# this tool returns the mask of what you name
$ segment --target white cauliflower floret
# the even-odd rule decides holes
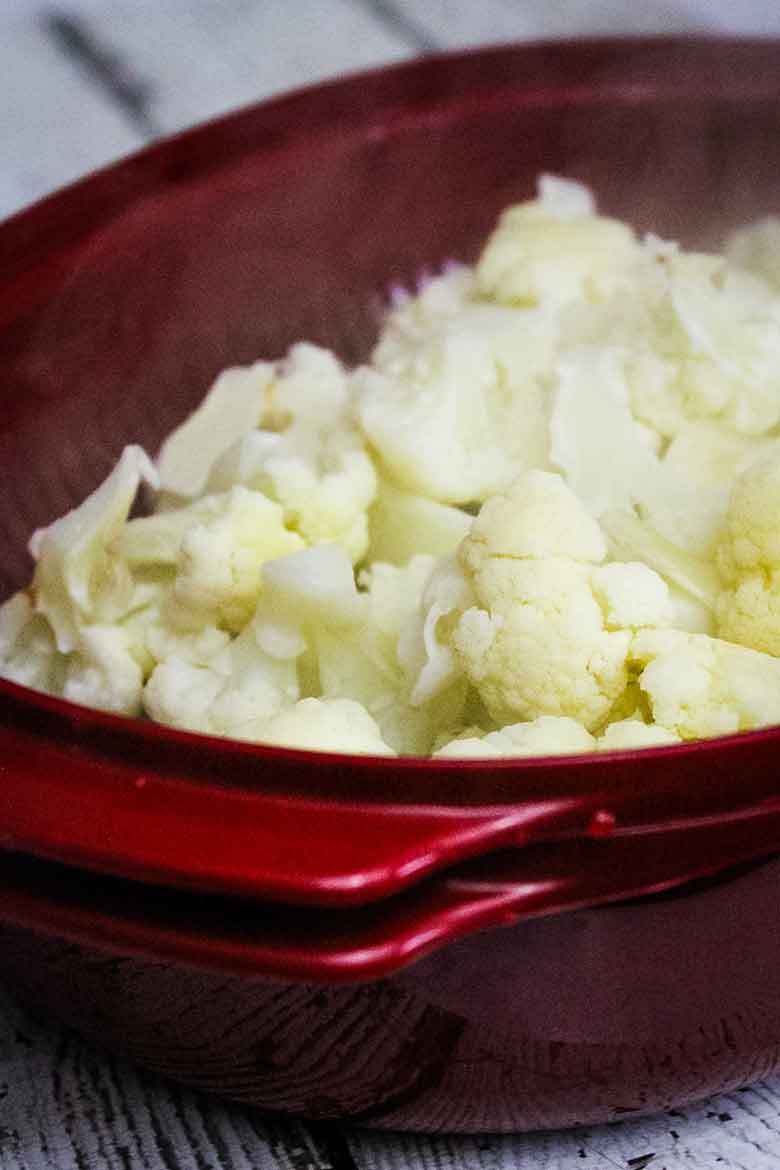
[[[632,750],[647,747],[666,746],[681,742],[679,735],[656,723],[647,723],[634,717],[614,722],[608,725],[596,741],[596,751],[617,750]]]
[[[141,700],[143,685],[143,671],[132,652],[130,638],[119,625],[95,625],[82,627],[77,650],[69,656],[65,670],[62,692],[64,698],[75,703],[124,715],[135,716],[141,714]]]
[[[645,626],[658,626],[673,625],[674,610],[668,586],[661,576],[645,564],[637,562],[615,562],[595,568],[591,575],[591,583],[594,593],[602,608],[606,629],[635,629]]]
[[[264,651],[276,658],[298,658],[308,650],[313,653],[317,631],[329,631],[341,638],[364,619],[365,599],[357,593],[352,566],[345,549],[337,544],[322,544],[267,563],[263,569],[264,592],[252,623],[256,639]],[[316,673],[316,661],[301,663],[311,673]]]
[[[753,224],[733,232],[727,241],[725,250],[727,258],[733,263],[763,279],[776,290],[780,290],[780,217],[768,216]]]
[[[716,610],[719,636],[769,654],[780,655],[780,456],[773,452],[750,466],[736,481],[733,488],[724,531],[717,558],[726,586],[717,598]]]
[[[52,629],[45,617],[35,612],[29,594],[19,591],[0,607],[0,677],[39,690],[54,694],[60,694],[67,657],[58,651]]]
[[[649,701],[654,721],[686,740],[733,733],[780,723],[780,660],[769,655],[715,638],[669,630],[664,631],[646,630],[636,635],[631,650],[632,662],[643,668],[639,680],[640,686]]]
[[[606,631],[602,612],[591,588],[589,567],[554,557],[537,561],[520,561],[489,558],[473,582],[479,605],[464,612],[452,636],[453,645],[465,674],[475,686],[491,716],[501,724],[516,719],[533,719],[542,714],[565,715],[577,719],[590,729],[602,723],[628,683],[625,663],[631,631]]]
[[[609,510],[629,508],[648,491],[659,477],[659,462],[655,449],[656,436],[634,418],[630,407],[628,385],[624,371],[625,359],[622,351],[602,346],[578,347],[561,357],[556,366],[557,379],[550,429],[552,462],[566,475],[567,483],[596,517]]]
[[[780,354],[780,304],[767,285],[726,264],[721,257],[673,251],[657,259],[655,285],[649,279],[643,288],[645,316],[640,331],[652,351],[666,362],[664,375],[658,366],[652,379],[642,376],[651,366],[637,367],[631,398],[637,415],[664,435],[673,436],[688,423],[696,420],[721,422],[746,435],[763,435],[780,420],[780,375],[777,371]]]
[[[475,522],[472,533],[461,546],[460,559],[469,576],[478,603],[463,612],[452,633],[452,644],[463,671],[476,688],[492,718],[501,723],[547,715],[569,716],[591,730],[604,722],[629,685],[626,656],[632,636],[631,628],[608,628],[599,598],[601,594],[608,615],[622,611],[636,623],[668,621],[667,596],[661,583],[643,578],[644,594],[633,608],[625,597],[637,572],[629,567],[629,583],[621,584],[621,566],[599,575],[593,563],[604,559],[605,545],[598,526],[558,476],[533,471],[516,482],[502,500],[491,500]]]
[[[542,716],[532,721],[513,724],[480,737],[469,736],[454,740],[434,752],[434,758],[472,758],[487,757],[498,758],[577,754],[594,750],[596,742],[587,730],[575,720],[567,717]]]
[[[566,188],[549,182],[540,184],[539,198],[510,208],[503,213],[479,260],[477,274],[480,292],[502,303],[525,305],[550,305],[559,307],[573,300],[602,301],[624,284],[638,254],[638,245],[631,228],[616,220],[595,215],[592,199],[586,189],[568,183]]]
[[[442,693],[457,681],[460,669],[450,641],[451,623],[448,619],[470,606],[475,599],[470,583],[462,568],[454,557],[443,558],[433,570],[423,590],[417,611],[401,628],[397,643],[399,660],[409,680],[411,688],[409,700],[413,707],[419,707]]]
[[[628,513],[610,512],[602,517],[601,524],[609,539],[611,553],[615,559],[641,561],[665,579],[670,588],[673,608],[677,611],[671,624],[687,629],[686,621],[694,621],[696,628],[690,632],[706,632],[720,587],[719,573],[711,563],[686,551],[664,537],[645,522]]]
[[[251,626],[206,665],[200,665],[173,655],[157,665],[144,689],[143,702],[146,712],[155,720],[188,730],[249,740],[262,741],[262,725],[285,705],[298,700],[299,690],[295,659],[278,659],[261,651]]]
[[[181,542],[171,596],[173,604],[190,616],[188,620],[198,625],[214,623],[236,632],[252,618],[262,587],[262,567],[264,563],[303,547],[301,537],[285,528],[282,508],[261,493],[237,486],[224,497],[223,506],[216,516],[187,530]]]
[[[361,704],[349,699],[328,699],[306,698],[291,707],[285,708],[266,722],[260,730],[258,741],[275,746],[319,751],[391,756],[395,754],[383,739],[377,723]]]
[[[364,621],[352,629],[348,636],[318,628],[314,635],[321,691],[323,697],[348,697],[358,700],[377,721],[385,741],[396,751],[420,755],[430,751],[438,728],[457,724],[462,714],[466,696],[466,684],[463,678],[448,679],[429,696],[417,696],[417,705],[410,704],[415,679],[401,648],[403,633],[417,621],[423,591],[434,566],[433,558],[419,555],[402,568],[376,562],[361,578],[366,606]]]
[[[46,528],[37,530],[30,541],[30,550],[37,563],[31,589],[34,609],[47,618],[55,634],[58,650],[68,652],[77,649],[81,627],[89,624],[111,622],[122,616],[131,601],[133,585],[130,569],[118,553],[123,528],[141,481],[157,485],[155,469],[141,448],[130,446],[125,449],[117,465],[104,483],[78,507]]]
[[[369,512],[369,542],[367,560],[403,566],[415,555],[429,555],[441,558],[453,554],[469,530],[472,517],[464,511],[428,498],[403,491],[385,477],[380,477],[376,498]]]
[[[364,556],[368,542],[367,511],[376,493],[376,473],[353,419],[352,389],[346,374],[333,353],[302,342],[293,347],[268,390],[260,429],[247,432],[215,461],[208,479],[208,489],[220,492],[238,483],[261,490],[284,507],[286,523],[310,544],[333,540],[342,543],[355,563]]]
[[[275,372],[273,363],[257,362],[248,367],[235,367],[223,371],[198,407],[163,443],[158,459],[161,488],[177,496],[193,499],[204,491],[212,463],[238,440],[260,423],[270,395]]]
[[[614,511],[632,512],[634,508],[662,535],[696,553],[709,554],[725,513],[726,494],[719,490],[702,491],[700,481],[675,451],[662,458],[658,454],[659,435],[633,417],[628,380],[630,357],[626,349],[602,344],[576,347],[565,353],[556,364],[557,379],[550,428],[552,462],[566,475],[567,483],[593,514],[599,517]]]
[[[391,315],[388,335],[373,352],[372,365],[355,373],[362,429],[395,482],[406,492],[450,504],[482,500],[508,484],[522,470],[547,464],[548,426],[548,393],[541,380],[551,364],[556,328],[552,316],[539,310],[510,308],[482,302],[466,302],[457,312],[440,317],[422,334],[395,329]]]
[[[82,705],[126,715],[140,714],[143,677],[141,668],[132,652],[131,639],[119,624],[83,625],[79,630],[76,648],[67,654],[58,651],[52,629],[44,616],[35,613],[27,593],[18,593],[0,608],[0,676]]]

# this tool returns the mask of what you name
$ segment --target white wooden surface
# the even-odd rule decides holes
[[[349,70],[441,48],[520,38],[632,31],[725,31],[780,35],[779,0],[424,0],[0,0],[0,218],[77,176],[163,134],[283,89]],[[28,1017],[0,991],[0,1170],[437,1170],[776,1170],[780,1163],[780,1078],[675,1114],[567,1134],[461,1139],[390,1136],[341,1127],[281,1122],[165,1084],[91,1048],[63,1030]]]

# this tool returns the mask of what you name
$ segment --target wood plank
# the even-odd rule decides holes
[[[138,1070],[124,1060],[98,1052],[66,1030],[36,1020],[0,990],[0,1166],[5,1170],[203,1170],[418,1170],[710,1170],[774,1170],[780,1161],[780,1078],[658,1117],[558,1134],[453,1137],[377,1133],[331,1123],[307,1126],[299,1122],[271,1117],[183,1089]]]
[[[3,18],[0,39],[0,76],[2,80],[2,103],[0,107],[0,217],[120,155],[135,149],[144,139],[105,95],[87,85],[79,70],[54,45],[30,10],[26,15],[21,7],[15,15]]]
[[[157,4],[151,0],[103,0],[98,4],[81,1],[77,16],[96,43],[122,63],[124,71],[147,89],[149,122],[158,132],[169,132],[280,91],[341,73],[407,57],[417,50],[397,31],[376,20],[369,7],[346,0],[296,0],[293,8],[288,0],[265,0],[261,5],[240,0],[217,4],[210,0],[184,0],[180,3]]]
[[[654,4],[628,3],[623,0],[593,0],[587,4],[579,0],[556,0],[555,4],[526,0],[439,0],[389,0],[393,8],[406,20],[414,22],[423,32],[445,47],[458,47],[506,40],[587,35],[616,35],[622,33],[663,33],[711,31],[780,35],[780,6],[773,0],[745,0],[730,4],[722,0],[689,0],[684,4],[670,0],[660,0]]]

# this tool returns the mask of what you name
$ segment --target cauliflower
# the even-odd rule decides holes
[[[723,537],[718,549],[717,560],[726,586],[719,594],[716,605],[718,632],[721,637],[770,654],[780,655],[780,455],[773,451],[753,464],[736,480],[731,497]]]
[[[577,721],[567,717],[541,716],[532,721],[510,725],[480,737],[468,736],[451,741],[433,753],[435,758],[473,758],[488,757],[497,758],[585,753],[594,750],[596,742],[591,734]]]
[[[141,482],[157,485],[157,473],[141,448],[131,446],[126,448],[113,471],[100,487],[77,508],[47,527],[36,531],[30,540],[30,550],[37,563],[30,592],[35,611],[45,616],[54,632],[58,649],[64,653],[77,649],[80,628],[87,624],[111,622],[125,613],[132,597],[133,583],[128,566],[118,553],[123,528]]]
[[[385,477],[380,477],[377,496],[369,514],[370,539],[367,556],[369,560],[404,566],[413,556],[424,554],[441,557],[454,553],[461,541],[467,535],[472,517],[458,508],[401,490]]]
[[[306,698],[291,707],[285,708],[265,723],[262,729],[262,739],[264,743],[290,748],[391,756],[395,754],[383,740],[376,722],[360,703],[347,699],[328,699]]]
[[[466,299],[456,307],[432,314],[426,330],[409,323],[409,306],[389,318],[386,334],[373,353],[371,366],[360,369],[355,376],[361,425],[384,467],[398,486],[408,493],[452,505],[483,499],[508,484],[521,470],[547,464],[548,428],[548,395],[542,379],[550,367],[555,342],[555,323],[551,315],[535,309],[520,309]]]
[[[641,670],[638,683],[649,701],[654,722],[684,739],[702,738],[758,728],[780,722],[780,660],[767,654],[715,638],[669,630],[643,630],[636,635],[631,648],[631,659]]]
[[[293,347],[269,388],[260,429],[248,431],[214,461],[206,486],[217,493],[239,483],[263,491],[283,507],[287,525],[296,531],[308,545],[331,540],[342,543],[355,563],[364,556],[368,542],[368,510],[376,493],[376,472],[353,420],[352,391],[345,372],[333,354],[318,347],[302,343]]]
[[[645,747],[666,746],[681,742],[681,736],[659,724],[647,723],[637,718],[628,718],[610,723],[596,741],[596,751],[615,750],[633,750]]]
[[[477,269],[478,286],[481,293],[503,304],[560,306],[576,299],[603,301],[616,289],[625,285],[637,256],[638,245],[631,229],[619,221],[595,215],[593,202],[588,191],[578,185],[542,178],[537,200],[512,207],[504,213],[481,255]]]
[[[73,702],[119,714],[138,716],[142,709],[143,671],[132,652],[130,639],[126,631],[115,625],[94,625],[81,628],[78,648],[68,659],[65,669],[62,692],[64,698]]]
[[[304,546],[301,537],[285,528],[282,508],[261,493],[237,486],[225,495],[219,513],[208,520],[188,528],[181,541],[171,595],[172,603],[188,615],[186,620],[198,625],[213,622],[237,633],[253,615],[262,588],[262,567],[264,563]]]
[[[398,753],[425,754],[430,751],[439,728],[454,725],[460,720],[466,701],[466,684],[461,675],[446,678],[428,694],[417,693],[412,704],[415,677],[403,652],[404,634],[411,628],[416,629],[423,592],[434,567],[433,558],[418,555],[403,568],[377,562],[361,576],[366,606],[364,620],[347,635],[334,633],[318,628],[315,637],[320,686],[324,698],[349,697],[361,702],[376,720],[387,743]]]
[[[156,470],[139,447],[127,447],[109,478],[78,508],[32,536],[33,582],[0,607],[0,676],[76,702],[212,735],[319,750],[483,759],[640,748],[780,723],[780,229],[773,220],[733,237],[726,257],[693,252],[598,214],[591,193],[577,182],[542,175],[536,198],[504,213],[475,267],[449,264],[439,276],[424,275],[413,293],[399,288],[368,364],[352,371],[324,348],[300,341],[281,360],[225,370],[196,410],[162,444]],[[153,513],[129,518],[141,483],[159,488]]]
[[[0,677],[58,696],[61,692],[66,658],[58,652],[53,631],[45,617],[36,613],[29,595],[19,591],[0,607]]]
[[[528,472],[502,496],[488,502],[460,549],[460,560],[470,578],[477,604],[463,611],[452,633],[452,645],[463,671],[476,688],[492,718],[501,723],[547,715],[569,716],[592,730],[603,723],[628,686],[627,656],[634,626],[668,621],[666,588],[651,570],[638,574],[634,566],[613,565],[605,574],[594,567],[605,558],[606,546],[600,528],[558,476],[542,472]]]
[[[203,493],[212,464],[238,440],[258,425],[265,411],[273,387],[274,365],[266,362],[257,362],[249,367],[235,367],[222,372],[200,405],[164,442],[157,460],[161,487],[175,496],[193,498]]]
[[[774,216],[762,218],[756,223],[733,232],[727,241],[725,251],[727,258],[733,263],[763,279],[776,290],[780,291],[780,219]]]
[[[187,730],[263,742],[265,722],[284,706],[296,702],[300,694],[295,659],[279,659],[264,652],[258,644],[254,629],[250,626],[207,664],[200,664],[172,654],[157,665],[143,691],[143,705],[147,714],[157,721]]]

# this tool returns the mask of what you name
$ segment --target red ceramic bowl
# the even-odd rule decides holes
[[[13,925],[2,960],[8,974],[35,969],[51,1003],[101,1021],[103,1034],[126,1034],[146,1061],[196,1079],[203,1049],[213,1042],[225,1075],[207,1083],[262,1104],[357,1114],[356,1101],[332,1087],[263,1092],[265,1041],[250,1091],[237,1084],[249,1075],[216,1041],[152,1034],[169,1007],[182,1019],[169,993],[188,964],[222,971],[237,1012],[269,978],[283,1003],[311,1002],[300,1026],[350,1055],[352,1086],[359,1086],[369,1022],[383,1032],[383,995],[404,1010],[406,987],[443,963],[462,983],[450,1006],[425,991],[421,1019],[452,1010],[482,1020],[502,1040],[488,1061],[451,1043],[417,1078],[434,1096],[413,1094],[400,1070],[389,1095],[360,1090],[381,1123],[414,1127],[505,1128],[591,1120],[701,1094],[767,1071],[778,1034],[776,955],[766,893],[776,879],[771,868],[663,903],[663,912],[635,906],[573,914],[562,912],[667,886],[777,851],[779,731],[615,756],[482,764],[328,757],[219,742],[88,712],[5,683],[0,686],[0,837],[7,866],[26,866],[23,853],[112,876],[78,876],[67,907],[55,903],[61,875],[36,902],[8,878],[0,915]],[[333,346],[349,361],[368,353],[388,288],[452,257],[470,260],[505,204],[528,196],[541,169],[591,182],[607,210],[689,244],[711,244],[734,225],[780,208],[780,46],[774,42],[656,40],[525,46],[429,60],[315,89],[239,114],[157,146],[60,194],[0,226],[1,593],[28,579],[27,535],[92,489],[127,441],[153,449],[225,365],[279,354],[300,336]],[[337,991],[327,944],[303,919],[296,948],[254,943],[237,897],[325,905],[340,913],[341,948],[372,992]],[[353,959],[366,953],[359,914],[371,913],[401,959],[532,908],[558,915],[449,946],[405,972],[392,960],[381,979]],[[154,908],[162,894],[139,883],[222,894],[237,931],[229,940],[209,926],[156,922]],[[466,858],[511,845],[516,851],[510,892],[500,881],[497,900],[430,875]],[[128,1003],[124,981],[110,973],[111,995],[86,973],[121,969],[98,956],[113,938],[145,992]],[[133,879],[138,923],[127,927],[122,904],[90,902],[119,879]],[[514,972],[537,930],[543,932],[551,965]],[[734,1034],[735,1013],[744,1020],[740,971],[765,1024]],[[550,864],[568,847],[566,880],[538,877],[536,849],[548,850]],[[438,1033],[422,1023],[404,1050],[440,1052]],[[445,912],[430,920],[425,880],[446,883]],[[282,1083],[295,1064],[284,1028],[273,1062]],[[683,943],[695,936],[698,968],[677,973]],[[394,897],[410,898],[416,910],[397,934]],[[560,980],[579,987],[540,1012]],[[614,837],[585,865],[589,837]],[[191,985],[214,992],[216,975],[197,974]],[[494,994],[510,970],[513,1001]],[[77,937],[87,951],[62,950],[64,937]],[[642,1060],[664,1088],[651,1093]],[[93,1006],[88,1013],[64,954]],[[703,1055],[694,1036],[717,1035]],[[752,951],[737,925],[751,922]],[[333,1019],[315,1005],[341,1004]]]

